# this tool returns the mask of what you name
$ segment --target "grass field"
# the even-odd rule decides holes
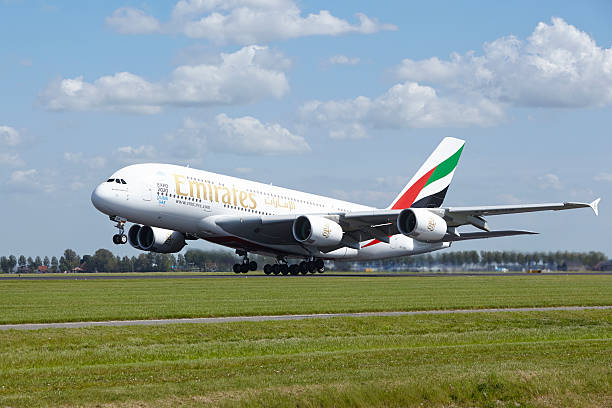
[[[61,321],[112,320],[250,315],[343,312],[412,310],[467,308],[576,305],[612,305],[612,276],[543,276],[396,278],[300,277],[296,278],[212,279],[157,279],[62,281],[0,281],[0,323],[52,322]]]
[[[218,406],[356,407],[379,406],[468,407],[612,407],[612,310],[586,310],[580,311],[516,312],[318,319],[309,320],[58,329],[27,331],[0,331],[0,406],[21,407],[52,406],[112,406],[131,407]],[[570,305],[612,305],[612,276],[529,276],[515,277],[356,278],[156,279],[69,281],[1,281],[0,314],[2,323],[327,312]]]
[[[320,319],[316,320],[146,327],[107,327],[0,332],[0,406],[23,407],[58,405],[148,407],[209,405],[224,406],[336,406],[519,407],[603,407],[612,405],[612,313],[600,311],[507,313]]]

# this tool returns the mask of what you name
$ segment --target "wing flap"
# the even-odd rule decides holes
[[[458,235],[447,234],[442,240],[435,242],[451,242],[469,240],[477,239],[481,239],[512,236],[521,235],[531,235],[538,234],[538,232],[529,231],[525,230],[498,230],[500,231],[480,232],[476,232],[462,233]]]

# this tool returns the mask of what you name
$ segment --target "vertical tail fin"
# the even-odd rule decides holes
[[[403,209],[411,207],[420,208],[431,208],[440,207],[442,204],[451,181],[456,167],[466,141],[446,136],[392,203],[388,208],[391,209]]]

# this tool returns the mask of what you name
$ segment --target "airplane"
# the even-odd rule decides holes
[[[427,253],[451,247],[452,242],[538,233],[524,230],[491,230],[485,217],[499,215],[552,210],[556,211],[589,207],[598,215],[599,198],[590,203],[571,202],[518,205],[458,207],[442,207],[465,143],[462,139],[446,137],[437,147],[404,188],[387,208],[381,209],[303,192],[177,165],[153,163],[131,165],[118,170],[92,191],[91,200],[96,209],[110,217],[120,232],[112,237],[115,244],[129,244],[137,249],[161,253],[175,253],[181,251],[189,240],[201,239],[234,249],[243,260],[233,266],[234,273],[242,273],[257,270],[257,263],[249,260],[249,253],[275,257],[276,263],[264,265],[263,272],[268,275],[293,275],[324,272],[324,260],[372,260]],[[458,231],[460,226],[474,226],[478,231],[470,232]],[[125,235],[125,223],[134,223]],[[290,265],[289,259],[298,260]]]

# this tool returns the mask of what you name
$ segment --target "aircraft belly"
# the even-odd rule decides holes
[[[215,236],[201,237],[210,242],[236,249],[242,249],[251,252],[273,255],[290,256],[295,256],[299,257],[310,255],[303,247],[296,245],[268,245],[243,239],[239,237],[225,235],[227,236]]]

